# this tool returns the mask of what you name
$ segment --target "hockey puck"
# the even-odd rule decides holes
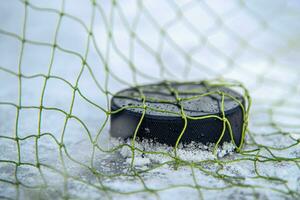
[[[187,144],[193,142],[199,142],[204,144],[220,142],[221,145],[224,141],[229,142],[233,139],[235,144],[238,146],[242,143],[243,137],[242,138],[244,119],[244,113],[242,108],[245,104],[245,100],[243,96],[237,92],[227,87],[210,85],[204,82],[190,83],[163,82],[156,84],[145,85],[129,88],[121,91],[115,94],[111,100],[111,124],[110,133],[112,137],[127,138],[132,137],[136,131],[136,137],[141,139],[145,138],[169,145],[175,146],[176,142],[181,134],[180,142]],[[224,124],[224,118],[228,120]]]

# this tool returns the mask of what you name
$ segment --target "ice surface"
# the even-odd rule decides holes
[[[63,198],[86,199],[172,199],[264,199],[300,199],[300,149],[299,140],[300,74],[299,1],[232,1],[228,2],[218,1],[118,1],[118,9],[109,1],[98,1],[99,6],[96,10],[93,33],[95,41],[91,41],[86,61],[90,68],[85,67],[79,80],[72,111],[73,118],[66,118],[65,113],[69,113],[73,98],[73,88],[82,68],[82,59],[85,55],[88,35],[82,24],[89,28],[93,5],[87,1],[65,1],[65,12],[57,38],[57,45],[69,52],[57,48],[51,61],[52,50],[61,1],[28,1],[34,6],[51,9],[47,10],[28,6],[28,12],[25,38],[33,43],[26,42],[20,68],[22,73],[22,96],[19,100],[19,79],[14,73],[18,74],[21,43],[14,35],[23,36],[24,2],[15,0],[0,2],[0,189],[0,199],[59,199]],[[224,145],[214,156],[210,147],[196,144],[178,149],[179,163],[174,162],[172,148],[147,141],[136,141],[135,146],[142,151],[160,152],[160,154],[142,153],[135,150],[134,171],[130,167],[132,160],[131,142],[116,151],[110,152],[101,151],[97,146],[107,151],[122,143],[109,137],[109,122],[100,133],[107,117],[103,110],[108,110],[108,102],[105,95],[105,64],[109,65],[108,91],[114,93],[130,85],[156,82],[164,79],[177,80],[197,80],[221,77],[242,81],[248,89],[253,99],[250,120],[250,134],[246,138],[246,144],[242,153],[233,152],[231,144]],[[38,118],[43,86],[50,64],[52,68],[45,91],[43,103],[44,107],[40,125]],[[142,42],[133,41],[134,51],[130,52],[130,27]],[[16,122],[17,104],[22,103],[17,127]],[[116,44],[110,43],[108,31],[112,32]],[[17,130],[19,139],[20,157],[15,139]],[[185,20],[190,20],[197,31],[186,25]],[[170,37],[160,35],[163,29]],[[38,45],[33,42],[38,42],[51,45]],[[36,141],[39,130],[42,136]],[[64,148],[59,146],[63,138]],[[137,68],[133,74],[132,64]],[[140,20],[135,26],[137,15]],[[27,164],[18,166],[19,162]],[[88,102],[84,97],[97,105]],[[74,20],[70,15],[80,20]],[[114,14],[110,17],[112,9]]]

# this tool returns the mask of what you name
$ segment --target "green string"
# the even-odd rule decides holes
[[[300,172],[300,156],[277,154],[293,148],[299,149],[300,139],[294,138],[295,131],[286,131],[292,129],[299,130],[300,126],[276,121],[277,107],[285,106],[288,102],[285,97],[273,102],[271,106],[266,109],[252,112],[257,113],[265,112],[270,119],[264,124],[258,124],[257,127],[269,126],[276,130],[270,133],[256,131],[247,127],[250,121],[250,109],[252,105],[250,93],[241,82],[222,79],[222,74],[238,69],[242,69],[244,73],[254,74],[239,64],[236,59],[240,57],[244,49],[250,50],[254,55],[264,58],[268,63],[275,65],[277,57],[286,53],[297,47],[297,42],[293,42],[289,45],[276,51],[271,54],[248,42],[266,30],[272,31],[282,38],[287,38],[285,34],[270,26],[271,21],[267,21],[244,2],[240,1],[237,8],[226,14],[220,15],[213,10],[206,1],[191,1],[181,7],[172,1],[165,1],[176,14],[167,24],[161,26],[147,6],[143,1],[135,1],[139,11],[131,24],[126,16],[126,12],[119,1],[112,1],[108,13],[102,2],[94,0],[86,3],[91,7],[91,16],[88,23],[67,12],[65,8],[66,0],[61,0],[60,9],[40,7],[28,0],[14,2],[23,6],[24,14],[21,35],[0,28],[0,37],[12,39],[20,44],[17,72],[0,63],[0,74],[17,77],[18,95],[18,102],[0,102],[0,108],[10,108],[15,110],[14,133],[9,136],[0,133],[0,142],[15,142],[17,154],[17,160],[0,159],[0,167],[6,163],[14,167],[14,180],[7,179],[0,176],[0,184],[8,184],[10,188],[15,189],[15,197],[3,196],[0,192],[0,198],[9,199],[22,199],[22,190],[27,189],[39,190],[39,198],[43,197],[43,192],[53,187],[44,172],[48,170],[63,178],[63,187],[60,192],[60,198],[68,199],[72,197],[69,186],[73,182],[92,188],[104,195],[108,199],[113,199],[117,195],[124,196],[128,195],[147,194],[156,199],[160,199],[160,194],[164,191],[171,191],[175,189],[194,189],[200,199],[205,199],[205,192],[222,191],[237,189],[251,189],[253,198],[257,198],[257,193],[262,190],[291,199],[300,199],[300,191],[290,187],[287,180],[283,177],[269,176],[262,173],[259,166],[265,164],[288,164],[295,165]],[[141,89],[139,95],[143,106],[125,106],[115,111],[110,111],[110,100],[114,92],[110,91],[110,86],[112,82],[134,87],[139,85],[141,79],[153,82],[160,81],[169,77],[175,79],[182,76],[176,73],[169,67],[161,56],[167,43],[185,61],[184,78],[191,74],[193,70],[197,70],[206,75],[219,78],[203,81],[210,86],[223,86],[241,91],[246,102],[245,106],[239,100],[227,93],[218,91],[205,93],[186,98],[179,98],[179,92],[170,86],[169,89],[175,97],[175,101],[180,107],[180,113],[160,109],[145,105],[147,101],[169,102],[167,100],[146,98]],[[173,152],[151,151],[139,148],[136,144],[138,130],[148,110],[172,114],[182,118],[184,126],[176,142]],[[223,129],[218,140],[213,149],[214,159],[208,159],[195,162],[187,161],[178,156],[178,148],[187,126],[187,120],[202,120],[212,118],[222,121]],[[143,110],[142,115],[136,128],[130,144],[124,143],[107,149],[101,146],[100,142],[109,125],[110,116],[129,108],[138,108]],[[193,50],[188,51],[179,45],[171,36],[168,30],[180,21],[193,34],[199,38],[199,46],[209,48],[213,54],[223,59],[226,64],[225,70],[220,70],[202,63],[195,59],[193,55]],[[28,13],[35,11],[52,14],[58,17],[53,39],[51,43],[36,40],[27,34],[28,20]],[[67,125],[71,119],[82,127],[92,147],[90,162],[82,162],[69,152],[65,142]],[[159,188],[148,185],[145,176],[155,170],[174,165],[173,171],[183,168],[190,170],[192,181],[188,184],[178,183]],[[50,60],[46,74],[41,73],[29,75],[25,73],[23,62],[26,45],[51,48]],[[184,111],[183,102],[195,99],[199,99],[217,93],[221,98],[221,106],[222,116],[212,115],[199,117],[189,116]],[[86,42],[83,54],[66,48],[58,42],[58,36],[61,31],[62,21],[66,19],[70,20],[84,29],[86,36]],[[104,153],[110,155],[117,153],[124,148],[129,149],[131,153],[131,161],[127,171],[113,174],[103,172],[97,168],[97,153]],[[57,107],[45,106],[45,95],[50,80],[55,80],[67,86],[72,92],[72,97],[67,111]],[[240,10],[255,18],[260,25],[258,29],[246,37],[242,37],[221,20]],[[65,77],[57,76],[52,73],[53,64],[57,56],[61,52],[81,61],[81,65],[74,84],[68,81]],[[80,117],[73,113],[75,98],[81,98],[88,104],[105,115],[99,127],[94,137],[91,128]],[[239,147],[235,144],[230,123],[225,114],[224,102],[225,98],[229,98],[238,104],[243,113],[243,128],[241,141]],[[217,19],[217,24],[215,28],[205,33],[199,31],[183,13],[195,5],[199,5],[209,13],[211,17]],[[207,35],[220,28],[236,40],[240,47],[230,57],[207,40]],[[24,105],[23,81],[43,78],[43,83],[38,106]],[[42,131],[43,117],[45,111],[51,111],[64,115],[64,126],[59,138],[54,133]],[[154,58],[159,68],[159,77],[141,69],[135,62],[137,54],[136,43]],[[55,167],[46,163],[40,158],[41,154],[39,143],[42,138],[54,143],[59,152],[57,156],[62,168]],[[146,18],[159,34],[159,46],[155,48],[144,41],[142,35],[137,34],[137,29],[139,22],[142,17]],[[24,137],[20,136],[23,131],[20,127],[20,114],[22,110],[38,111],[38,125],[36,133],[31,133]],[[228,159],[221,159],[217,157],[217,150],[227,127],[229,131],[232,143],[236,148],[236,155]],[[118,14],[126,31],[130,33],[129,48],[129,55],[126,55],[118,45],[115,34],[115,21]],[[92,89],[105,99],[105,106],[94,101],[84,94],[83,87],[80,82],[85,72],[90,76],[96,87]],[[137,153],[148,155],[162,155],[170,160],[149,166],[142,170],[136,167],[135,160]],[[116,54],[125,64],[132,73],[131,80],[127,80],[117,74],[111,69],[112,53]],[[107,180],[113,181],[117,179],[121,180],[126,179],[138,181],[141,189],[123,191],[106,185]],[[248,177],[241,175],[233,175],[226,173],[225,168],[232,165],[247,163],[252,166],[255,174]],[[20,171],[22,167],[30,167],[36,169],[41,178],[41,184],[28,184],[20,178]],[[35,162],[25,162],[23,156],[20,143],[34,138],[35,154]],[[100,48],[102,44],[97,43],[97,36],[94,29],[97,16],[102,19],[107,38],[107,42],[104,53]],[[69,171],[68,162],[78,165],[83,170],[90,172],[97,181],[93,182]],[[88,59],[92,48],[95,49],[97,58],[102,66],[98,66],[104,75],[104,79],[100,82],[94,66]],[[200,173],[224,183],[223,186],[213,187],[208,184],[200,183],[196,173]],[[277,136],[288,138],[291,142],[281,147],[273,146],[267,143],[268,138]],[[255,75],[260,85],[267,84],[281,85],[276,80],[260,75]],[[282,85],[289,95],[299,91],[298,82],[293,85]],[[205,165],[216,166],[216,170],[209,170]],[[285,113],[285,115],[297,118],[298,114]],[[298,108],[300,103],[295,101],[292,108]],[[251,179],[252,184],[245,182],[246,178]],[[262,184],[261,180],[272,184]],[[277,12],[272,20],[276,20]],[[261,103],[256,99],[257,104]]]

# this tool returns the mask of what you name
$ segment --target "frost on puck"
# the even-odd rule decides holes
[[[202,144],[232,142],[232,138],[238,147],[243,140],[244,110],[245,100],[243,96],[237,92],[227,87],[210,85],[205,82],[189,83],[161,82],[163,83],[145,85],[129,88],[121,91],[115,94],[111,100],[111,125],[110,132],[111,136],[125,139],[132,137],[136,134],[136,137],[150,139],[163,144],[174,146],[179,138],[182,144],[188,144],[192,142],[198,142]]]

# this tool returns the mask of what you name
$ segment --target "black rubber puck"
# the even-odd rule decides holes
[[[204,144],[217,142],[221,136],[224,127],[223,120],[223,113],[229,122],[232,132],[234,141],[237,146],[241,145],[244,119],[242,105],[246,105],[243,96],[231,89],[221,86],[211,86],[205,82],[191,83],[185,83],[163,82],[158,84],[144,85],[126,89],[119,92],[111,99],[111,123],[110,134],[114,137],[128,138],[133,136],[135,131],[144,112],[144,116],[137,131],[137,137],[151,139],[158,142],[174,146],[185,125],[185,121],[183,117],[182,112],[188,117],[186,127],[180,141],[184,144],[195,142],[200,142]],[[221,145],[225,141],[230,142],[231,140],[229,125],[227,123],[225,132],[220,142]],[[222,111],[222,97],[224,101],[224,113]],[[205,119],[194,119],[205,116],[209,117]],[[210,116],[218,116],[218,118]]]

